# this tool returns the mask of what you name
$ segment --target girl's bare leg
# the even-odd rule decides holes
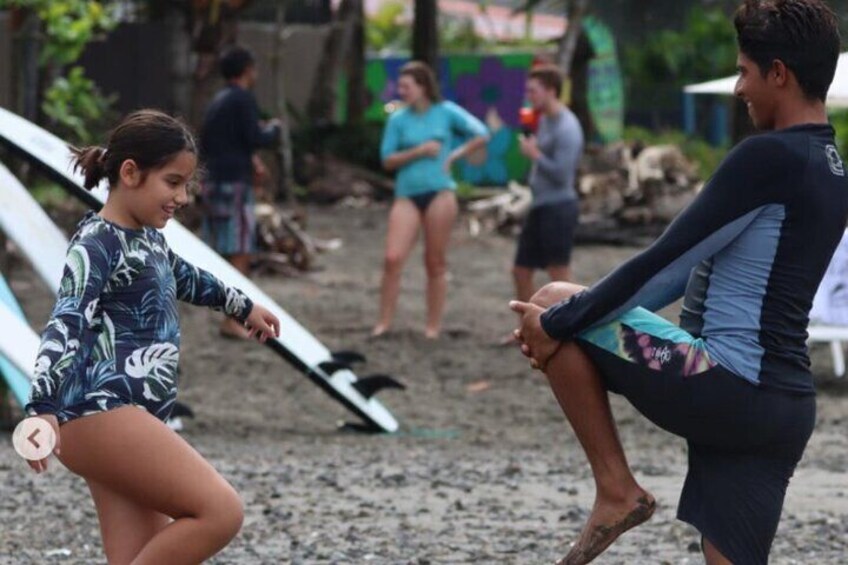
[[[151,564],[194,564],[209,558],[226,546],[238,532],[243,520],[242,504],[237,493],[196,450],[159,420],[140,408],[129,406],[73,420],[61,427],[62,448],[61,461],[65,466],[91,483],[100,485],[133,504],[170,517],[174,520],[155,533],[130,562],[136,565]]]
[[[421,223],[421,219],[418,210],[410,200],[405,198],[397,198],[393,204],[389,216],[384,262],[384,268],[381,286],[380,313],[378,322],[371,335],[378,336],[386,332],[391,325],[399,293],[403,266],[415,244]]]
[[[132,561],[155,535],[171,522],[170,517],[137,503],[131,499],[95,481],[87,480],[98,514],[103,545],[109,565],[122,565],[131,563]]]
[[[427,275],[427,317],[425,331],[425,337],[433,339],[437,338],[441,329],[442,317],[446,300],[447,288],[446,274],[447,270],[447,249],[452,231],[458,212],[458,206],[455,194],[451,191],[443,191],[436,196],[428,208],[424,218],[425,248],[425,264]]]
[[[563,344],[544,369],[552,390],[586,454],[596,483],[596,497],[592,512],[577,542],[561,563],[569,565],[588,563],[604,550],[624,532],[649,519],[654,510],[654,498],[638,485],[630,469],[614,423],[607,393],[597,369],[586,354],[573,342]],[[582,287],[568,283],[551,283],[541,290],[530,301],[544,307],[548,307],[580,291]]]

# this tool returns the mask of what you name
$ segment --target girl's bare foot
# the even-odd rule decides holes
[[[654,512],[656,505],[655,499],[650,493],[641,490],[635,497],[631,497],[620,503],[615,503],[596,501],[593,511],[579,538],[566,557],[559,561],[557,565],[583,565],[590,562],[600,554],[625,532],[648,520]]]
[[[437,340],[440,335],[440,329],[436,328],[437,329],[426,328],[424,334],[425,338],[429,340]]]

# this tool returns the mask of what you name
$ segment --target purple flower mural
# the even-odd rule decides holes
[[[487,56],[481,61],[479,73],[458,76],[455,83],[456,102],[481,119],[487,114],[488,109],[494,107],[503,122],[512,127],[519,127],[518,118],[518,113],[524,99],[524,91],[527,69],[506,67],[498,56]]]

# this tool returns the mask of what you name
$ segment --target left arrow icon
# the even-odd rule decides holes
[[[29,417],[20,422],[13,433],[13,445],[20,456],[31,461],[38,461],[47,458],[52,452],[56,444],[56,435],[52,426],[45,419],[37,417]]]

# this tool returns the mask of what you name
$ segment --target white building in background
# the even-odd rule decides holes
[[[524,14],[513,14],[513,7],[508,5],[496,5],[497,1],[485,7],[481,2],[461,0],[438,0],[439,12],[447,16],[471,20],[478,35],[486,39],[509,40],[518,40],[524,38],[527,30],[531,39],[544,41],[561,37],[566,30],[566,18],[556,15],[536,13],[531,16],[529,27]],[[370,16],[376,14],[383,5],[389,3],[396,3],[400,0],[365,0],[365,11]],[[411,23],[413,16],[413,0],[401,0],[406,7],[404,18]],[[339,0],[333,0],[334,7],[338,5]]]

